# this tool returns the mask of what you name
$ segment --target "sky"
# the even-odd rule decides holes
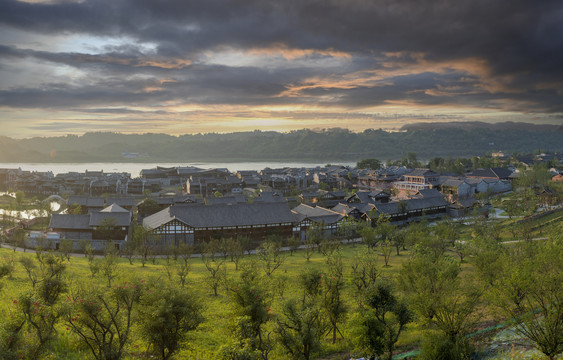
[[[358,132],[367,128],[397,129],[408,123],[444,121],[510,121],[553,124],[563,124],[563,1],[479,0],[171,0],[0,0],[0,134],[17,138],[108,131],[128,133],[154,132],[172,134],[246,131],[255,129],[285,131],[306,128],[317,129],[339,127]]]

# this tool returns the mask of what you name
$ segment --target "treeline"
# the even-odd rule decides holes
[[[126,161],[191,161],[256,160],[355,160],[364,158],[399,159],[412,151],[422,158],[450,156],[455,157],[472,157],[501,149],[506,152],[531,152],[537,149],[552,151],[562,151],[561,130],[555,126],[551,129],[532,130],[504,128],[481,128],[459,129],[455,128],[409,129],[402,132],[389,132],[371,129],[356,133],[343,129],[329,129],[320,131],[300,130],[287,133],[255,131],[224,134],[201,134],[174,136],[159,134],[87,133],[81,136],[45,137],[17,140],[4,137],[0,139],[0,161],[7,162],[33,161],[38,162],[63,162],[124,161],[123,152],[138,153],[137,157]]]

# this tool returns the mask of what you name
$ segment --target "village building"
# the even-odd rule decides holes
[[[262,241],[269,235],[278,235],[284,237],[292,237],[293,225],[295,219],[286,202],[256,202],[252,204],[244,203],[234,203],[210,205],[173,205],[157,213],[147,217],[143,221],[143,225],[151,230],[153,234],[153,240],[156,246],[164,246],[184,244],[197,244],[208,241],[211,239],[248,237],[256,243]]]
[[[412,171],[403,175],[402,180],[394,182],[393,185],[394,188],[400,190],[414,190],[416,191],[434,187],[438,184],[439,178],[439,174],[431,170],[427,169],[416,169]]]
[[[322,231],[323,237],[328,238],[337,235],[340,223],[345,217],[344,215],[338,212],[318,206],[310,206],[305,204],[301,204],[291,210],[296,216],[295,223],[293,227],[293,234],[303,241],[307,239],[309,230],[314,226],[318,227]]]
[[[59,234],[61,240],[66,239],[74,240],[74,248],[78,248],[79,240],[89,240],[93,247],[98,250],[102,250],[108,240],[114,240],[117,246],[121,246],[128,238],[133,213],[113,203],[99,211],[91,211],[86,214],[53,214],[50,221],[49,227],[51,232]],[[57,242],[51,246],[58,249],[59,243]]]

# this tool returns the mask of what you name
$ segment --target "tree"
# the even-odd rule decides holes
[[[138,215],[142,218],[146,217],[155,213],[161,210],[161,206],[158,204],[156,200],[149,198],[145,198],[138,206]]]
[[[289,300],[283,306],[280,317],[276,320],[276,332],[278,335],[278,340],[286,354],[294,359],[301,359],[308,360],[321,348],[320,339],[326,330],[326,326],[323,321],[320,309],[311,302],[300,303],[294,300]]]
[[[152,232],[150,228],[140,225],[134,223],[132,233],[132,239],[133,244],[129,246],[135,249],[140,258],[143,267],[144,267],[150,255],[152,246],[150,241],[152,236],[156,236]]]
[[[104,259],[101,264],[101,268],[102,274],[106,277],[107,281],[107,287],[111,287],[112,280],[117,276],[118,260],[118,251],[114,245],[112,241],[107,241],[104,250]]]
[[[363,242],[369,247],[367,248],[373,249],[377,244],[379,240],[376,233],[375,229],[370,226],[365,226],[360,229],[359,233],[361,237]]]
[[[321,294],[323,273],[317,269],[311,268],[307,268],[298,275],[298,282],[303,291],[303,302],[304,304],[307,300],[312,302]]]
[[[320,246],[324,238],[323,227],[322,229],[322,224],[313,223],[308,229],[307,232],[307,238],[310,242],[310,243],[314,244],[319,254],[321,251]]]
[[[271,332],[266,329],[268,322],[272,319],[270,311],[269,298],[262,281],[253,265],[243,267],[240,275],[240,279],[231,287],[230,297],[233,305],[234,314],[236,315],[235,333],[237,341],[237,352],[257,352],[260,359],[267,360],[269,352],[271,351],[273,345],[270,338]]]
[[[494,283],[496,302],[500,311],[509,317],[519,333],[531,341],[534,346],[550,360],[557,358],[563,351],[563,293],[563,261],[563,247],[561,239],[557,240],[554,236],[550,236],[545,242],[525,243],[517,244],[515,251],[509,253],[503,262],[503,272]]]
[[[377,259],[374,253],[367,249],[359,254],[356,258],[356,261],[352,262],[352,268],[351,281],[353,286],[360,292],[374,285],[379,276],[379,272],[377,268]]]
[[[143,292],[140,298],[139,314],[138,320],[142,336],[149,345],[147,352],[161,359],[166,360],[171,358],[179,349],[181,344],[187,333],[196,329],[204,320],[202,313],[202,306],[195,296],[184,289],[180,289],[167,285],[161,284],[156,286],[149,292]]]
[[[218,296],[218,288],[220,284],[224,277],[224,272],[221,270],[223,269],[225,260],[216,257],[219,246],[217,240],[212,240],[205,246],[205,250],[202,254],[202,260],[206,269],[209,272],[208,281],[209,286],[213,289],[214,296]]]
[[[64,239],[60,242],[59,251],[62,257],[66,258],[69,263],[71,257],[70,255],[72,251],[74,245],[74,241],[69,239]]]
[[[412,260],[405,264],[399,275],[399,283],[408,295],[412,308],[425,322],[438,328],[449,341],[455,344],[459,343],[472,327],[475,321],[475,310],[481,297],[481,293],[478,287],[474,286],[470,278],[461,279],[459,275],[461,270],[459,264],[448,257],[444,256],[436,258],[430,255],[417,255]]]
[[[332,344],[336,342],[337,333],[344,337],[340,331],[339,325],[344,319],[348,310],[348,308],[344,301],[343,294],[345,285],[343,277],[342,259],[340,254],[336,253],[327,258],[327,262],[329,269],[327,276],[323,277],[323,294],[321,302],[321,307],[328,320],[329,333],[332,332]]]
[[[270,239],[268,239],[262,243],[259,250],[258,255],[259,260],[262,262],[264,272],[269,278],[272,274],[272,273],[283,265],[286,259],[287,255],[282,251],[281,242]]]
[[[193,246],[189,244],[180,244],[178,247],[178,254],[181,261],[177,263],[176,273],[179,279],[180,284],[183,288],[185,285],[187,277],[191,268],[191,257],[193,250]]]
[[[293,236],[289,238],[287,242],[288,248],[289,246],[290,255],[293,256],[293,253],[298,250],[301,245],[302,244],[300,239],[298,238],[299,237]]]
[[[385,267],[389,267],[389,262],[393,247],[391,242],[389,240],[385,240],[381,245],[381,249],[382,255],[384,259]]]
[[[16,190],[15,197],[16,204],[19,210],[20,208],[21,210],[24,201],[25,199],[25,194],[23,191],[19,190],[17,192]]]
[[[91,352],[96,360],[117,360],[121,358],[125,347],[128,341],[133,322],[132,323],[133,312],[139,302],[140,296],[145,287],[142,283],[126,283],[121,286],[103,290],[96,288],[88,290],[82,290],[76,294],[76,298],[67,299],[67,307],[64,318],[69,330],[76,334],[80,340]],[[145,291],[153,291],[149,289]]]
[[[366,169],[377,170],[381,168],[382,164],[380,160],[372,158],[367,158],[369,159],[364,159],[358,162],[357,163],[357,168],[362,169]]]
[[[250,255],[251,252],[254,248],[252,240],[249,237],[245,236],[241,236],[237,238],[237,239],[241,245],[242,248],[244,252],[248,255]]]
[[[106,240],[115,240],[119,239],[119,232],[117,224],[117,219],[113,218],[104,218],[100,223],[97,229],[97,231],[101,239]]]
[[[366,292],[363,299],[364,303],[359,309],[355,321],[354,338],[358,351],[370,359],[375,359],[375,356],[381,356],[385,355],[384,359],[391,360],[396,343],[406,324],[412,321],[412,315],[405,303],[397,298],[393,293],[393,289],[390,283],[386,281],[379,280],[374,286],[369,288]]]
[[[240,261],[244,255],[244,251],[241,244],[238,240],[233,238],[230,238],[226,240],[226,249],[229,256],[231,260],[235,265],[235,270],[238,270]]]

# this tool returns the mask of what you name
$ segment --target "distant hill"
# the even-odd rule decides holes
[[[463,130],[485,129],[496,130],[513,130],[536,131],[563,131],[563,125],[535,124],[516,122],[484,123],[486,122],[448,122],[446,123],[420,123],[404,125],[400,130],[422,130],[445,129],[451,129],[451,128]]]
[[[431,123],[404,126],[404,131],[392,132],[370,129],[357,133],[342,129],[330,129],[321,131],[301,130],[286,133],[254,131],[223,134],[194,134],[175,136],[160,134],[87,133],[81,136],[71,135],[56,137],[40,137],[18,140],[0,136],[0,162],[183,162],[206,161],[288,161],[292,160],[307,161],[334,161],[341,160],[354,161],[365,158],[396,159],[406,156],[407,152],[415,152],[420,159],[435,157],[469,157],[501,150],[507,153],[529,153],[538,149],[555,152],[563,152],[563,128],[555,125],[538,125],[518,123],[487,124],[483,123]]]

